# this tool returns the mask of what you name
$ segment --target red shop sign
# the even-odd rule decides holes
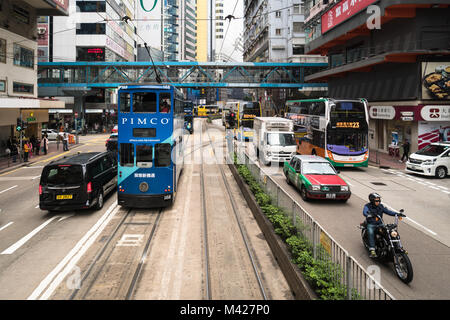
[[[321,24],[322,34],[323,34],[351,17],[375,2],[380,0],[343,0],[336,5],[321,16]]]

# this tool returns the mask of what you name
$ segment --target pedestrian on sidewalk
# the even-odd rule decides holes
[[[64,133],[63,142],[63,151],[67,151],[69,150],[68,147],[69,140],[67,132]]]
[[[49,135],[45,134],[41,142],[44,154],[45,155],[47,155],[48,147],[48,136]]]
[[[406,158],[405,162],[406,161],[409,159],[410,144],[408,140],[409,139],[405,139],[405,141],[402,146],[403,150],[403,154],[401,160],[398,161],[403,162],[405,161],[402,161]]]
[[[41,142],[39,138],[36,138],[36,141],[34,146],[35,150],[35,155],[37,155],[38,157],[39,154]]]
[[[29,150],[30,152],[29,148],[29,145],[25,140],[23,143],[24,158],[24,162],[28,162]]]

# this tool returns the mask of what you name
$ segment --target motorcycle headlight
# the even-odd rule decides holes
[[[314,191],[320,191],[320,185],[312,185],[312,188],[310,188]]]
[[[341,191],[349,191],[349,187],[347,186],[341,186]]]
[[[398,235],[397,231],[393,230],[391,232],[391,237],[396,238]]]

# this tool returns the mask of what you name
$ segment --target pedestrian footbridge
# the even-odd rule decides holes
[[[327,67],[327,63],[320,62],[300,63],[277,63],[227,62],[165,62],[157,62],[153,65],[149,62],[38,62],[38,84],[39,88],[62,87],[63,89],[76,88],[90,89],[95,88],[115,88],[124,83],[157,83],[157,77],[165,84],[170,84],[177,87],[194,88],[206,87],[219,88],[225,87],[258,88],[290,88],[304,90],[327,90],[327,83],[304,83],[305,76],[315,73]]]

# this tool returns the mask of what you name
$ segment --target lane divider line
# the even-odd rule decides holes
[[[19,186],[18,185],[14,185],[16,186],[13,186],[0,192],[0,194],[4,193],[5,192],[15,188]]]
[[[5,229],[14,223],[15,222],[10,222],[4,226],[0,228],[0,232],[1,231]]]
[[[38,299],[47,300],[62,281],[73,269],[76,264],[83,255],[90,247],[109,222],[120,209],[116,201],[115,201],[104,214],[88,232],[83,237],[58,265],[44,278],[38,286],[26,300],[34,300]]]
[[[49,219],[38,227],[11,246],[2,252],[0,255],[8,255],[13,253],[27,242],[35,235],[51,222],[55,219],[59,217],[57,216],[56,216]]]

